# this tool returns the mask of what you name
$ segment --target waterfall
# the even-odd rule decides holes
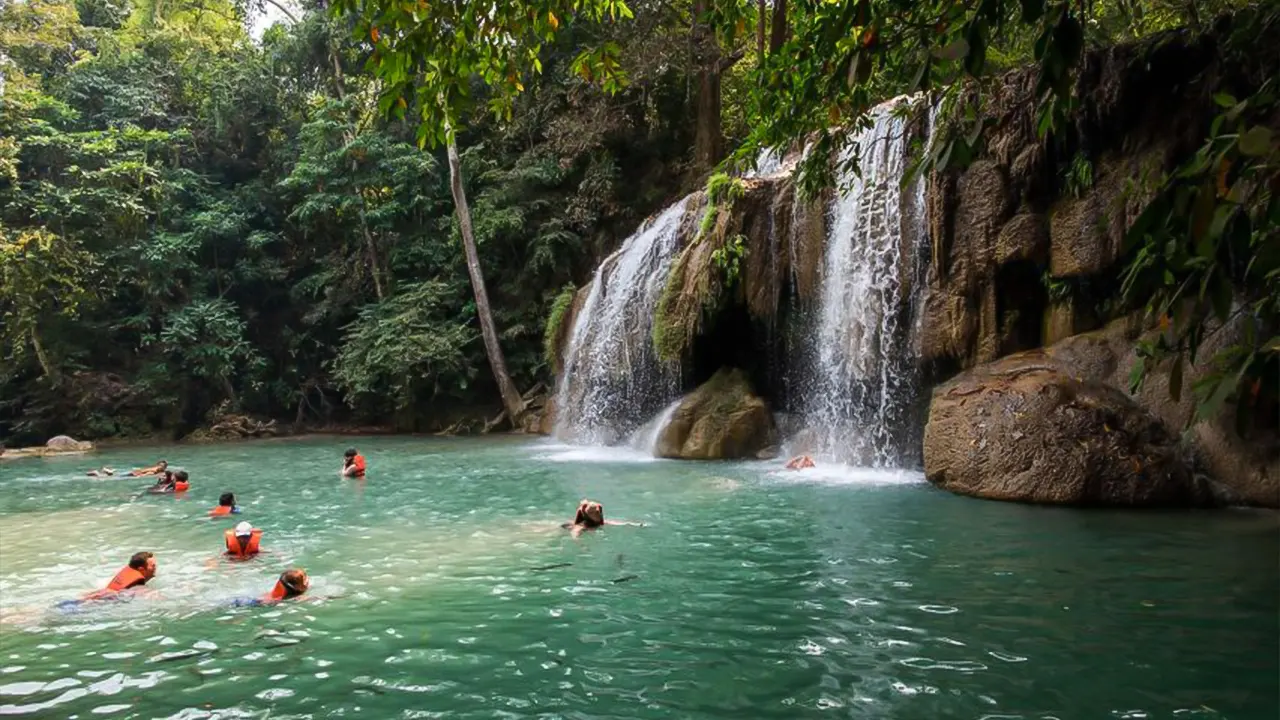
[[[664,210],[627,239],[596,271],[589,294],[576,316],[565,353],[564,364],[557,395],[557,437],[585,444],[612,444],[624,438],[679,393],[679,370],[658,361],[652,342],[653,317],[673,260],[680,249],[679,232],[688,201],[687,197]]]
[[[904,100],[881,105],[870,114],[871,126],[859,132],[840,159],[838,193],[829,210],[827,243],[821,269],[821,292],[799,384],[801,424],[808,439],[799,445],[840,462],[879,467],[910,464],[918,450],[911,449],[917,386],[917,352],[912,330],[912,300],[907,290],[915,278],[920,246],[927,238],[923,214],[923,181],[906,188],[902,185],[908,159],[909,119],[894,111]],[[856,157],[859,173],[849,172],[845,164]]]
[[[627,443],[634,449],[643,451],[651,455],[656,455],[658,438],[660,433],[669,423],[682,402],[683,397],[670,403],[658,414],[635,431]]]

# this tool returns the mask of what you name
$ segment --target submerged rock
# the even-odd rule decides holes
[[[953,492],[990,499],[1053,504],[1131,506],[1200,506],[1216,502],[1207,482],[1198,481],[1176,437],[1159,420],[1118,389],[1105,383],[1072,376],[1045,354],[1036,351],[1010,356],[967,372],[934,390],[924,441],[925,474],[932,483]]]
[[[655,456],[666,458],[711,460],[715,459],[752,458],[775,444],[777,435],[772,416],[765,402],[755,394],[746,373],[740,369],[722,368],[707,381],[681,400],[667,425],[659,430],[655,450]]]

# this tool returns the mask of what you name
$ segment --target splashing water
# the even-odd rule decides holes
[[[558,416],[556,435],[563,439],[585,444],[611,444],[623,438],[676,396],[679,390],[679,370],[659,362],[652,344],[653,317],[673,260],[679,249],[679,231],[688,201],[687,196],[662,212],[625,241],[620,249],[606,260],[596,272],[588,298],[577,314],[567,348],[557,399]]]
[[[915,276],[917,244],[928,236],[923,227],[923,182],[904,189],[902,184],[907,165],[909,120],[895,111],[904,101],[883,104],[871,113],[871,127],[861,131],[841,156],[841,169],[855,156],[860,174],[842,169],[838,194],[829,212],[829,227],[821,278],[821,298],[801,394],[801,413],[812,450],[837,461],[876,467],[911,465],[910,437],[917,386],[916,356],[911,321],[911,300],[906,287]]]

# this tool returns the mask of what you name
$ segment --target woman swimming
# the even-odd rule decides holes
[[[607,525],[624,525],[643,526],[643,523],[624,521],[605,521],[602,504],[588,499],[583,499],[578,505],[573,522],[562,524],[564,529],[570,529],[575,537],[585,530],[591,530]]]

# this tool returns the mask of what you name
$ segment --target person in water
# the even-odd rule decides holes
[[[230,604],[237,607],[271,605],[286,600],[301,598],[310,587],[309,579],[304,569],[288,569],[280,575],[272,591],[260,597],[244,597],[233,599]]]
[[[102,467],[102,468],[90,471],[85,474],[89,477],[96,478],[112,477],[115,473],[114,469],[107,467]]]
[[[791,459],[786,465],[786,469],[793,470],[797,470],[811,468],[815,467],[815,463],[809,455],[800,455]]]
[[[134,469],[127,474],[130,476],[136,477],[140,476],[162,475],[166,472],[168,465],[167,461],[161,459],[153,466],[146,468]]]
[[[592,530],[607,525],[625,525],[642,526],[642,523],[623,521],[605,521],[602,504],[588,499],[583,499],[579,504],[573,521],[562,525],[565,529],[570,529],[575,537],[585,530]]]
[[[235,514],[239,514],[242,512],[241,508],[237,505],[235,496],[232,492],[222,493],[219,499],[219,504],[209,512],[210,517],[214,517]]]
[[[153,553],[144,551],[134,554],[125,568],[119,571],[104,589],[90,593],[84,596],[81,600],[99,600],[117,596],[121,592],[144,585],[156,575],[157,563]]]
[[[262,603],[269,604],[300,597],[306,593],[310,586],[309,579],[304,569],[289,569],[282,573],[272,591],[260,599]]]
[[[166,494],[186,491],[190,488],[189,475],[185,470],[180,469],[176,471],[166,471],[164,476],[153,485],[146,490],[147,493],[154,494]]]
[[[249,522],[240,522],[232,529],[225,531],[224,536],[227,555],[234,559],[245,560],[252,558],[261,552],[260,547],[260,541],[262,534],[262,530],[253,528]]]
[[[353,477],[364,478],[366,470],[366,462],[364,457],[358,453],[355,448],[348,448],[344,455],[344,463],[342,471],[342,475],[346,477]]]

